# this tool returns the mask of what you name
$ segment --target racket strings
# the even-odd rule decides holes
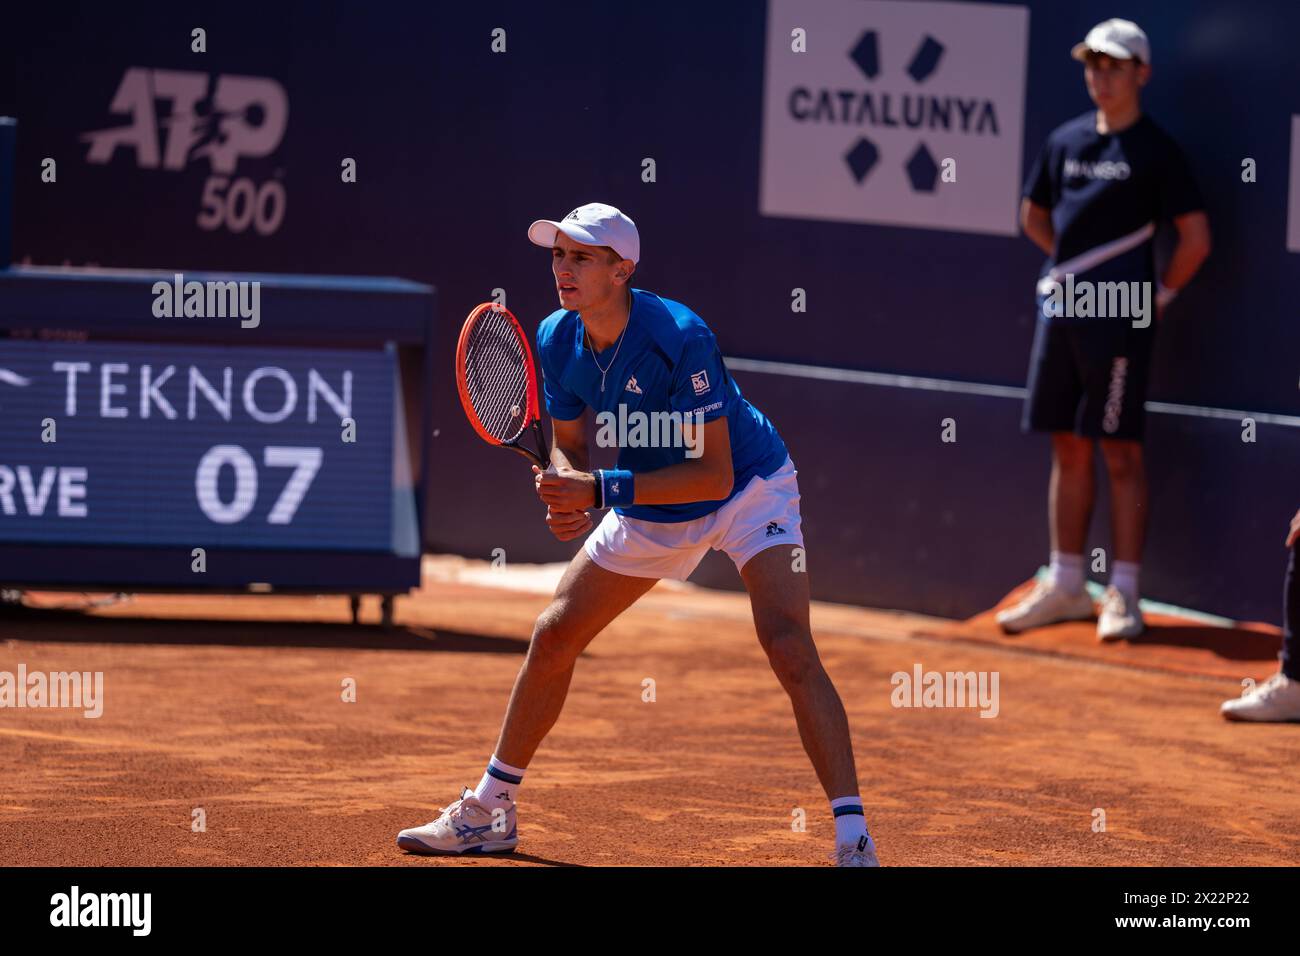
[[[483,392],[482,407],[493,419],[512,423],[524,413],[523,403],[526,397],[527,375],[524,353],[518,342],[513,326],[507,321],[502,329],[494,329],[483,337],[479,351],[479,360],[476,366],[480,380],[480,388]]]
[[[497,310],[487,310],[471,330],[466,351],[465,373],[470,402],[484,430],[499,441],[510,441],[518,438],[528,422],[528,397],[529,379],[526,352],[516,327],[507,315]]]
[[[512,439],[521,431],[524,412],[524,390],[511,369],[508,358],[502,358],[502,351],[481,357],[479,362],[470,370],[471,380],[471,401],[483,427],[492,435],[500,440]]]

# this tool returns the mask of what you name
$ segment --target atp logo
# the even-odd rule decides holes
[[[109,113],[131,117],[126,124],[83,134],[81,139],[91,144],[86,160],[93,164],[108,164],[119,147],[134,150],[139,168],[182,171],[190,162],[207,159],[214,174],[234,174],[240,156],[259,157],[269,155],[280,145],[287,125],[288,97],[282,85],[273,78],[230,75],[209,76],[205,73],[128,67],[111,102]],[[166,119],[159,121],[155,103],[160,101],[170,106]],[[161,144],[159,133],[164,127],[167,135]]]
[[[179,172],[196,162],[206,161],[212,174],[205,183],[197,225],[210,232],[223,226],[238,234],[252,225],[259,234],[270,235],[280,227],[285,211],[286,199],[284,185],[276,179],[259,185],[246,178],[230,179],[242,159],[268,157],[281,145],[287,128],[289,99],[283,86],[274,78],[128,67],[109,105],[110,114],[128,117],[124,124],[84,133],[79,138],[90,145],[85,160],[94,165],[109,165],[120,148],[133,154],[138,169]],[[167,108],[160,119],[159,103]]]

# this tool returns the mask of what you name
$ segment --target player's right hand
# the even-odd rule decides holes
[[[586,511],[555,512],[548,506],[546,518],[546,523],[555,537],[561,541],[569,541],[587,532],[594,525],[590,516]]]
[[[1289,533],[1286,539],[1286,547],[1291,548],[1300,536],[1300,510],[1298,510],[1295,516],[1291,519]]]

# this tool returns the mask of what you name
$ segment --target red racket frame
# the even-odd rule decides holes
[[[527,336],[518,320],[509,309],[497,303],[488,302],[478,305],[469,313],[459,336],[456,355],[456,378],[459,396],[470,423],[482,439],[495,446],[508,448],[536,461],[544,468],[550,467],[548,460],[519,445],[517,441],[503,441],[488,433],[482,426],[469,395],[466,373],[466,356],[470,334],[479,321],[490,311],[500,312],[508,319],[522,345],[527,368],[527,390],[524,428],[520,432],[520,437],[530,428],[535,428],[540,449],[546,450],[545,439],[540,427],[540,406],[538,400],[538,382],[534,358]]]

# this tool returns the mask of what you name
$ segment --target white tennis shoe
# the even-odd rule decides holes
[[[1060,589],[1049,579],[1039,581],[1028,595],[1018,603],[999,612],[996,617],[997,622],[1006,633],[1015,634],[1030,629],[1070,620],[1081,620],[1091,618],[1094,613],[1093,602],[1085,589],[1073,595]]]
[[[880,867],[874,843],[867,835],[859,838],[857,844],[845,844],[841,846],[831,855],[836,867]]]
[[[1112,586],[1106,589],[1102,601],[1102,607],[1098,622],[1097,639],[1103,642],[1108,642],[1140,636],[1145,631],[1145,624],[1136,601],[1131,608],[1128,601],[1121,591]]]
[[[414,853],[432,855],[491,854],[513,852],[517,844],[516,808],[513,804],[501,814],[496,814],[481,803],[468,788],[463,788],[461,798],[442,810],[439,817],[426,825],[401,831],[397,837],[397,846]]]
[[[1221,706],[1221,714],[1229,720],[1267,722],[1283,722],[1300,721],[1300,681],[1294,680],[1279,672],[1244,696],[1226,701]]]

